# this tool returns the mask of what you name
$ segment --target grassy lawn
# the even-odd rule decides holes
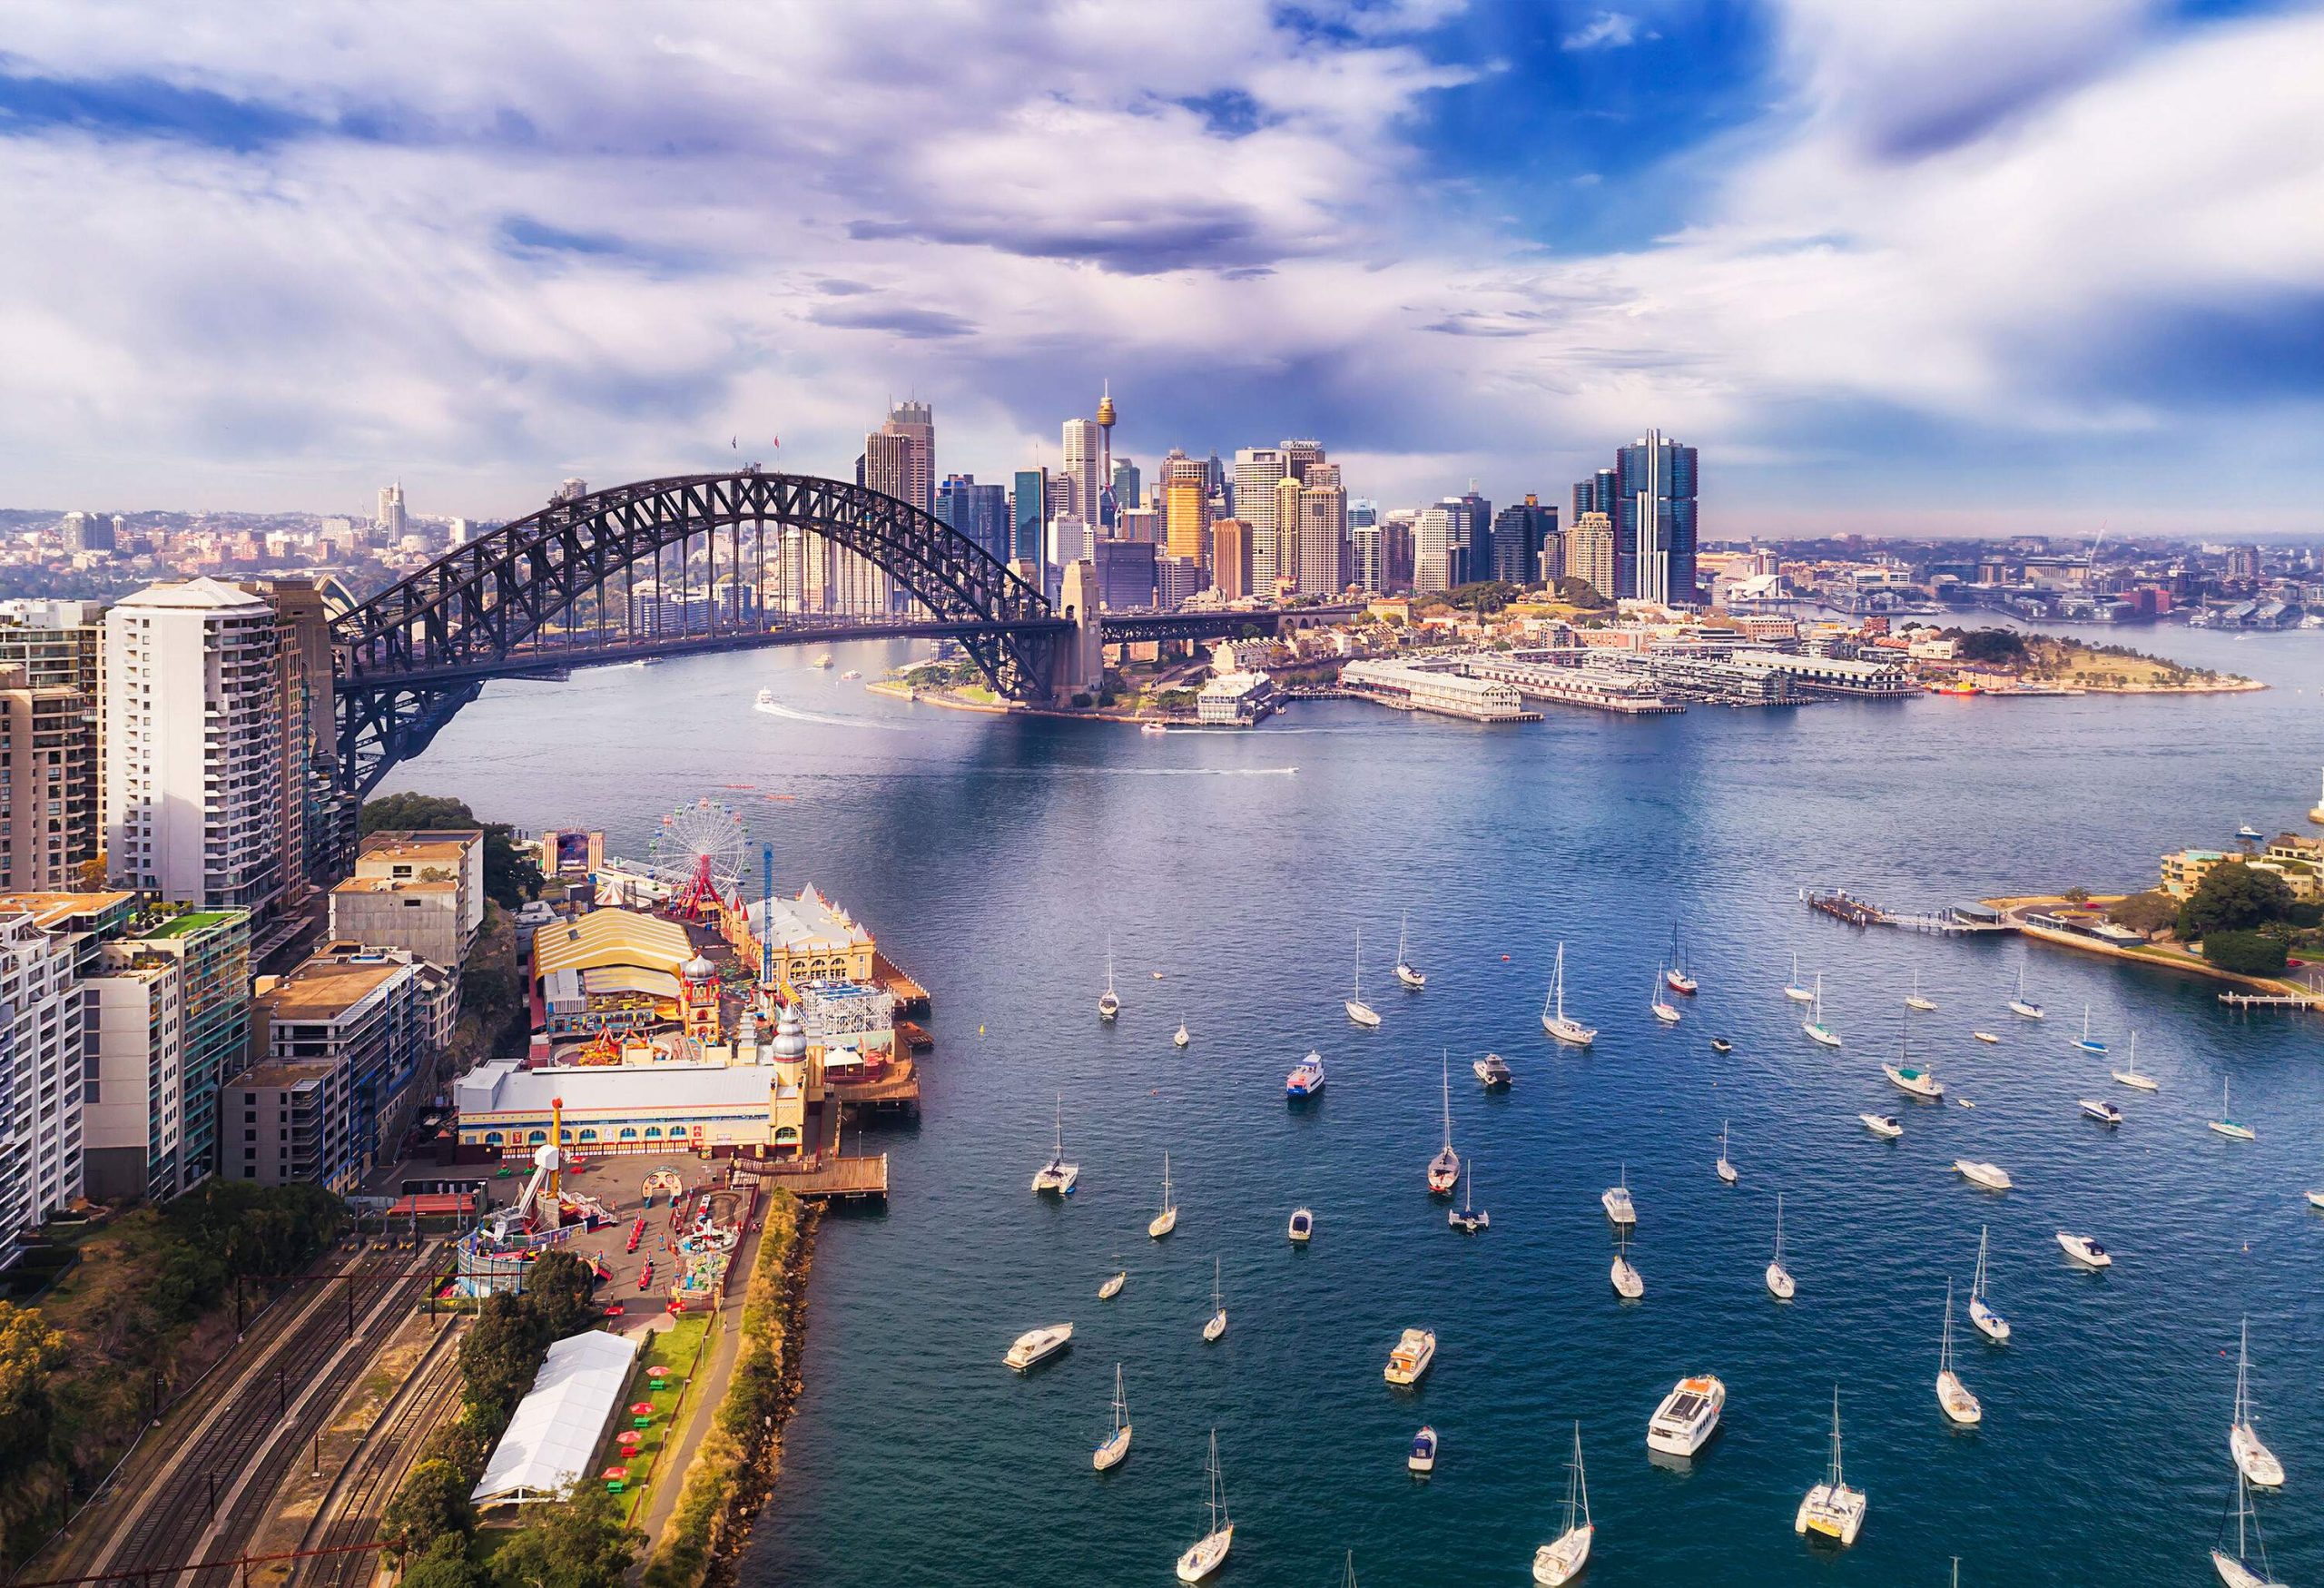
[[[623,1409],[615,1420],[615,1434],[632,1427],[627,1405],[651,1401],[655,1415],[635,1455],[624,1457],[611,1442],[596,1470],[616,1464],[628,1465],[633,1475],[629,1487],[621,1497],[625,1519],[634,1521],[645,1500],[649,1469],[653,1482],[675,1482],[677,1475],[660,1463],[662,1452],[676,1433],[673,1415],[679,1404],[681,1386],[701,1351],[713,1316],[707,1312],[679,1315],[669,1328],[653,1332],[639,1356]],[[656,1392],[651,1388],[650,1369],[658,1365],[670,1370],[665,1387]],[[699,1408],[689,1405],[689,1415]]]

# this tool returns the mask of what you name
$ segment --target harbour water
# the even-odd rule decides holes
[[[1541,725],[1493,729],[1344,704],[1305,705],[1258,732],[1167,735],[951,713],[873,696],[792,650],[494,686],[396,780],[525,825],[604,825],[614,850],[641,853],[659,813],[705,794],[736,803],[791,888],[810,880],[854,907],[938,1000],[922,1123],[882,1134],[897,1189],[885,1213],[836,1216],[819,1236],[802,1403],[742,1577],[753,1588],[1160,1583],[1203,1525],[1205,1433],[1216,1427],[1237,1534],[1224,1583],[1330,1584],[1351,1547],[1366,1585],[1526,1583],[1532,1551],[1559,1530],[1572,1421],[1581,1420],[1598,1529],[1594,1583],[1943,1583],[1956,1554],[1963,1583],[2201,1583],[2232,1479],[2226,1442],[2237,1320],[2250,1317],[2260,1427],[2291,1475],[2259,1509],[2278,1577],[2324,1582],[2324,1218],[2301,1196],[2324,1181],[2324,1028],[2314,1016],[2224,1011],[2213,987],[2030,944],[1856,931],[1803,909],[1799,887],[1838,884],[1894,908],[1927,908],[2024,887],[2144,887],[2163,848],[2305,825],[2324,751],[2324,635],[2233,638],[2171,629],[2128,642],[2267,678],[2268,693],[2187,699],[1939,700],[1625,720],[1553,710]],[[1953,1431],[1933,1396],[1946,1277],[1965,1297],[1981,1226],[1992,1228],[1992,1297],[2016,1328],[2006,1348],[1955,1329],[1959,1371],[1986,1407],[1981,1429]],[[1872,1500],[1861,1543],[1838,1555],[1793,1535],[1793,1508],[1823,1472],[1832,1386],[1841,1389],[1848,1478]],[[1708,1370],[1728,1385],[1726,1429],[1688,1471],[1649,1464],[1643,1423],[1676,1377]],[[1454,1130],[1493,1227],[1463,1238],[1422,1187],[1449,1050]],[[1915,1018],[1911,1051],[1975,1109],[1917,1104],[1887,1084],[1913,973],[1939,1011]],[[1617,1300],[1598,1194],[1627,1167],[1643,1301]],[[1589,1054],[1558,1050],[1536,1020],[1556,942],[1567,942],[1569,1009],[1600,1030]],[[1675,922],[1703,989],[1669,1031],[1646,1008]],[[1080,1189],[1061,1206],[1029,1194],[1059,1096]],[[1380,1369],[1402,1327],[1417,1322],[1443,1342],[1421,1389],[1390,1390]],[[1022,1380],[1000,1363],[1018,1332],[1070,1318],[1071,1354]],[[1795,949],[1845,1047],[1813,1046],[1781,991]],[[1120,1361],[1136,1439],[1122,1467],[1090,1473]],[[1780,1189],[1797,1300],[1778,1307],[1761,1287]],[[1332,1070],[1320,1102],[1286,1107],[1282,1075],[1311,1046]],[[2060,1228],[2097,1235],[2118,1257],[2102,1276],[2075,1269],[2053,1238]],[[1146,1238],[1167,1150],[1183,1216],[1167,1242]],[[1389,973],[1404,909],[1428,990],[1406,994]],[[2003,1164],[2018,1189],[1983,1194],[1949,1172],[1962,1156]],[[1443,1437],[1435,1477],[1410,1480],[1403,1450],[1423,1422]],[[1110,1029],[1093,1013],[1110,932],[1125,1011]],[[1374,1033],[1343,1014],[1358,929]],[[2254,1143],[2207,1132],[2227,1076]],[[1467,1068],[1487,1048],[1510,1060],[1515,1086],[1487,1097]],[[2107,1080],[2133,1028],[2152,1098]],[[1222,1260],[1230,1331],[1204,1346],[1214,1255]],[[2112,1096],[2127,1118],[2113,1130],[2077,1117],[2078,1096]],[[2046,1024],[2003,1010],[2022,962]],[[1856,1122],[1866,1109],[1903,1117],[1903,1139],[1878,1141]],[[864,645],[839,657],[872,676],[902,648]],[[1284,1238],[1297,1204],[1316,1211],[1312,1246]],[[2074,1049],[2085,1002],[2109,1060]],[[1712,1174],[1723,1119],[1741,1183]],[[1118,1299],[1094,1297],[1114,1267],[1131,1274]]]

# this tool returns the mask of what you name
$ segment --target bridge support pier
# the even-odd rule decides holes
[[[1059,636],[1051,646],[1049,687],[1051,703],[1068,704],[1077,693],[1095,695],[1103,683],[1104,640],[1094,564],[1085,558],[1064,566],[1059,599],[1061,614],[1074,627]]]

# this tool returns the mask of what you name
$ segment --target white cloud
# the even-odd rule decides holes
[[[1620,48],[1632,44],[1638,36],[1638,19],[1629,15],[1610,11],[1600,11],[1586,25],[1564,36],[1561,47],[1568,52],[1601,48]]]

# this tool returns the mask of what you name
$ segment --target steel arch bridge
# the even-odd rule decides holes
[[[340,788],[360,798],[398,762],[418,755],[488,679],[636,657],[845,634],[913,633],[958,638],[999,694],[1022,700],[1046,696],[1054,647],[1075,625],[982,547],[920,508],[866,487],[817,477],[762,472],[753,466],[737,472],[660,478],[576,496],[490,531],[332,618]],[[905,622],[890,612],[843,624],[811,616],[777,624],[762,611],[771,531],[782,537],[775,552],[779,585],[793,530],[854,554],[889,577],[926,614]],[[692,620],[697,548],[707,557],[705,622],[698,632]],[[683,617],[674,636],[666,627],[668,578],[675,573]],[[636,600],[637,572],[650,565],[654,581],[645,608]],[[725,597],[719,595],[721,537],[730,542]]]

